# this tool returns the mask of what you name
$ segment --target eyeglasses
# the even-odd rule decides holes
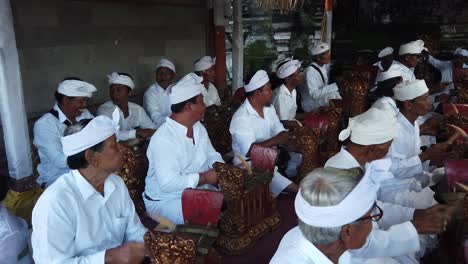
[[[380,220],[383,216],[384,213],[382,209],[376,204],[375,203],[372,209],[371,214],[368,216],[362,217],[356,220],[356,222],[359,221],[361,221],[369,219],[372,221],[376,222]],[[374,215],[374,211],[377,211],[376,215],[375,213]]]

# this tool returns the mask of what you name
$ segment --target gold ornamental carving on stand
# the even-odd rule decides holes
[[[296,180],[297,183],[300,183],[305,176],[314,169],[320,166],[320,162],[319,141],[321,132],[320,128],[310,128],[302,126],[297,126],[289,128],[290,134],[290,143],[297,148],[299,153],[301,153],[302,157],[302,162],[298,169]]]

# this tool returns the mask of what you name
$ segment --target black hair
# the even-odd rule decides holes
[[[197,99],[198,95],[182,102],[176,104],[172,104],[171,107],[171,111],[174,113],[178,113],[182,112],[182,111],[187,103],[190,103],[188,102],[195,104]]]
[[[69,168],[73,170],[86,168],[89,164],[86,160],[85,155],[86,150],[85,150],[75,154],[67,157],[67,164]],[[105,140],[89,148],[91,150],[94,152],[99,152],[103,150]],[[82,129],[93,119],[83,119],[78,122],[78,125],[80,125]]]
[[[59,103],[61,103],[65,96],[66,98],[66,95],[61,94],[56,91],[55,92],[54,96],[56,101]],[[65,77],[61,82],[68,80],[84,81],[82,79],[74,76],[68,76],[70,77]]]
[[[396,100],[396,102],[397,108],[401,110],[402,106],[403,108],[404,102],[402,101]],[[411,99],[413,100],[407,100],[410,101],[412,103],[414,103],[416,99]]]
[[[132,80],[134,80],[134,78],[129,74],[125,72],[118,72],[119,75],[124,75],[128,77]]]
[[[397,76],[377,83],[377,88],[375,92],[375,93],[378,99],[384,96],[391,97],[395,96],[394,95],[393,88],[401,81],[401,77],[399,76]]]
[[[8,175],[1,173],[0,174],[0,201],[2,201],[6,196],[9,189],[9,183],[8,185],[9,179]]]

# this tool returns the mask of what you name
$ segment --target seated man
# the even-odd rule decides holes
[[[393,89],[396,85],[402,81],[401,73],[399,65],[393,64],[388,70],[383,72],[379,72],[376,79],[377,85],[375,92],[377,98],[376,102],[372,106],[372,108],[377,108],[384,111],[388,112],[395,116],[397,115],[399,111],[396,105],[394,95]]]
[[[66,161],[66,157],[63,153],[62,146],[60,138],[68,125],[73,124],[83,119],[93,118],[93,115],[86,109],[88,100],[96,90],[94,86],[77,78],[65,78],[59,85],[55,94],[56,103],[50,111],[42,116],[34,125],[34,138],[33,143],[37,148],[40,159],[40,163],[37,168],[39,175],[37,182],[43,189],[49,186],[61,175],[70,171]]]
[[[274,109],[271,105],[272,101],[272,96],[271,85],[267,73],[262,70],[258,70],[247,85],[245,85],[246,95],[245,101],[235,113],[232,118],[229,130],[232,136],[232,146],[234,154],[233,164],[238,166],[241,162],[240,157],[247,159],[250,155],[250,148],[255,144],[264,147],[275,147],[279,145],[288,145],[289,138],[288,132],[281,123]],[[285,188],[289,191],[297,192],[298,186],[280,174],[275,167],[274,176],[270,185],[270,190],[276,198]]]
[[[32,250],[30,250],[29,245],[30,238],[27,224],[25,220],[16,216],[11,213],[0,203],[0,253],[1,251],[0,263],[5,264],[33,264],[32,255]],[[0,173],[0,202],[6,198],[8,190],[8,177]]]
[[[146,111],[148,115],[156,126],[157,129],[163,124],[168,116],[171,115],[171,106],[169,98],[170,89],[168,89],[173,80],[175,76],[176,71],[175,66],[172,62],[164,58],[161,58],[160,61],[156,67],[155,76],[155,83],[148,88],[144,94],[143,101],[143,106]]]
[[[412,81],[416,79],[414,72],[415,67],[417,66],[420,60],[420,56],[424,48],[424,42],[421,40],[418,40],[403,44],[399,47],[399,53],[400,59],[397,63],[401,66],[400,68],[402,76],[403,81]]]
[[[393,54],[394,51],[392,47],[387,47],[383,49],[378,53],[378,55],[379,61],[372,65],[378,68],[378,73],[387,71],[391,66],[395,64]]]
[[[153,134],[156,128],[156,126],[148,116],[142,107],[135,103],[129,102],[130,95],[135,86],[132,77],[125,73],[115,73],[115,72],[108,76],[109,86],[110,84],[109,93],[112,100],[105,103],[98,108],[97,113],[99,115],[105,115],[111,118],[115,109],[118,109],[120,116],[119,126],[120,128],[116,135],[119,141],[125,141],[137,138],[149,139]]]
[[[46,189],[35,205],[32,215],[32,223],[33,229],[32,238],[33,256],[36,264],[61,263],[141,263],[144,257],[145,250],[143,240],[146,229],[142,226],[126,187],[122,179],[113,173],[119,169],[123,164],[122,156],[119,151],[119,145],[116,140],[117,125],[119,116],[117,110],[113,115],[113,121],[105,116],[100,116],[90,120],[83,120],[67,129],[62,139],[63,151],[67,157],[67,163],[72,170],[60,177],[53,185]]]
[[[197,60],[194,64],[194,71],[197,75],[202,77],[203,79],[202,83],[205,89],[202,90],[203,99],[205,103],[206,107],[215,106],[221,106],[221,100],[218,93],[217,88],[212,84],[215,80],[216,75],[215,70],[215,58],[211,58],[210,56],[205,56]]]
[[[396,104],[400,111],[397,115],[396,135],[391,145],[388,157],[392,159],[392,164],[391,171],[395,177],[382,185],[382,189],[379,194],[379,198],[385,202],[389,202],[415,208],[427,208],[435,204],[433,197],[434,193],[428,186],[431,180],[425,172],[429,169],[429,161],[434,165],[440,165],[448,153],[448,144],[442,143],[433,145],[425,151],[421,153],[420,146],[421,142],[419,138],[420,122],[417,118],[425,115],[430,111],[432,106],[427,87],[424,80],[415,80],[413,81],[405,81],[399,84],[393,89],[395,94]]]
[[[270,262],[272,264],[282,264],[289,263],[293,264],[308,263],[324,264],[341,263],[366,263],[362,261],[353,261],[349,250],[361,248],[366,242],[368,236],[372,229],[372,221],[379,221],[384,213],[376,204],[376,198],[380,179],[371,173],[374,169],[370,168],[363,177],[359,169],[342,170],[331,168],[319,168],[311,172],[302,182],[295,200],[295,210],[298,217],[298,226],[292,229],[283,237],[277,250]],[[397,263],[386,261],[380,261],[374,263]]]
[[[448,211],[446,206],[438,205],[425,210],[404,207],[397,205],[377,201],[377,204],[386,212],[380,222],[373,224],[373,229],[367,240],[366,245],[359,250],[353,251],[353,255],[364,258],[383,257],[392,257],[403,263],[418,263],[414,254],[420,247],[418,234],[436,234],[443,231],[443,219],[451,217],[443,212]],[[385,157],[395,134],[396,120],[392,112],[386,112],[377,108],[373,108],[349,120],[349,126],[340,133],[340,141],[349,140],[339,153],[332,157],[325,163],[325,167],[344,169],[358,168],[365,169],[367,164]],[[425,247],[420,250],[424,252]]]
[[[149,163],[148,173],[145,182],[145,190],[143,197],[147,211],[152,215],[161,215],[176,224],[184,224],[181,198],[183,190],[187,188],[212,188],[218,181],[216,173],[212,166],[215,162],[223,162],[221,155],[213,148],[205,128],[199,121],[204,117],[205,109],[202,93],[203,85],[201,84],[202,78],[192,73],[187,75],[174,85],[170,95],[172,114],[153,136],[148,147],[147,155]]]
[[[331,99],[341,99],[336,83],[328,84],[329,80],[330,58],[330,52],[328,44],[320,42],[310,48],[311,53],[313,56],[313,62],[305,70],[305,81],[303,86],[299,90],[302,96],[301,103],[302,107],[305,112],[310,112],[322,106],[328,106]]]

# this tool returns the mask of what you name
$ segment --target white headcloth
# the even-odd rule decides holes
[[[203,77],[199,76],[194,73],[189,73],[176,83],[171,88],[169,96],[171,104],[175,104],[183,102],[200,94],[201,94],[204,88],[201,82],[203,81]]]
[[[340,227],[353,222],[364,216],[373,206],[377,198],[377,192],[380,186],[380,182],[393,177],[389,171],[391,164],[391,159],[382,159],[366,164],[366,171],[364,176],[351,192],[337,205],[323,207],[310,205],[301,195],[301,189],[297,194],[295,200],[295,210],[297,215],[300,220],[310,226],[330,228],[335,227]]]
[[[61,137],[61,141],[64,154],[67,156],[71,156],[75,154],[79,153],[92,147],[104,141],[116,133],[119,129],[119,122],[120,114],[118,108],[115,109],[112,115],[112,120],[108,117],[103,115],[93,118],[82,130],[78,132],[65,137]]]
[[[165,67],[171,69],[175,74],[176,72],[176,71],[174,63],[169,60],[165,58],[161,58],[159,62],[156,67],[156,70],[161,67]]]
[[[377,82],[381,82],[395,77],[401,77],[402,75],[401,67],[397,64],[394,64],[390,66],[390,68],[386,71],[379,71],[379,73],[377,75],[376,80]]]
[[[424,41],[420,40],[416,40],[408,43],[402,44],[399,49],[399,55],[412,54],[420,54],[424,49]]]
[[[389,55],[393,54],[394,51],[392,47],[387,47],[385,48],[379,52],[378,57],[378,58],[382,58]]]
[[[400,101],[405,101],[412,100],[428,92],[429,91],[426,84],[424,80],[416,80],[418,79],[411,81],[404,81],[400,83],[393,88],[394,94],[397,100]]]
[[[133,90],[135,86],[134,82],[133,81],[130,77],[126,75],[122,75],[115,72],[111,73],[113,74],[108,75],[108,79],[109,85],[116,84],[121,84],[127,86]]]
[[[92,93],[97,91],[96,87],[86,82],[77,80],[65,80],[58,84],[57,92],[66,96],[73,97],[88,97],[88,98],[92,97]]]
[[[319,42],[317,43],[311,47],[310,46],[310,51],[313,56],[323,53],[329,50],[330,49],[328,44],[323,42]]]
[[[194,63],[194,71],[197,72],[206,70],[210,68],[215,65],[216,58],[213,58],[209,56],[205,56],[201,58]]]
[[[385,143],[393,139],[396,133],[396,117],[386,111],[376,108],[370,108],[369,110],[355,117],[349,119],[349,123],[348,127],[340,132],[338,140],[343,141],[350,137],[350,140],[354,143],[361,145],[376,145]]]
[[[250,92],[255,90],[263,86],[270,81],[267,73],[263,70],[258,70],[253,76],[250,81],[249,83],[244,86],[246,92]]]
[[[284,62],[278,69],[277,67],[276,73],[278,77],[278,78],[283,79],[291,75],[301,68],[302,62],[298,60],[294,60],[291,58],[290,58],[286,60],[288,62]]]

